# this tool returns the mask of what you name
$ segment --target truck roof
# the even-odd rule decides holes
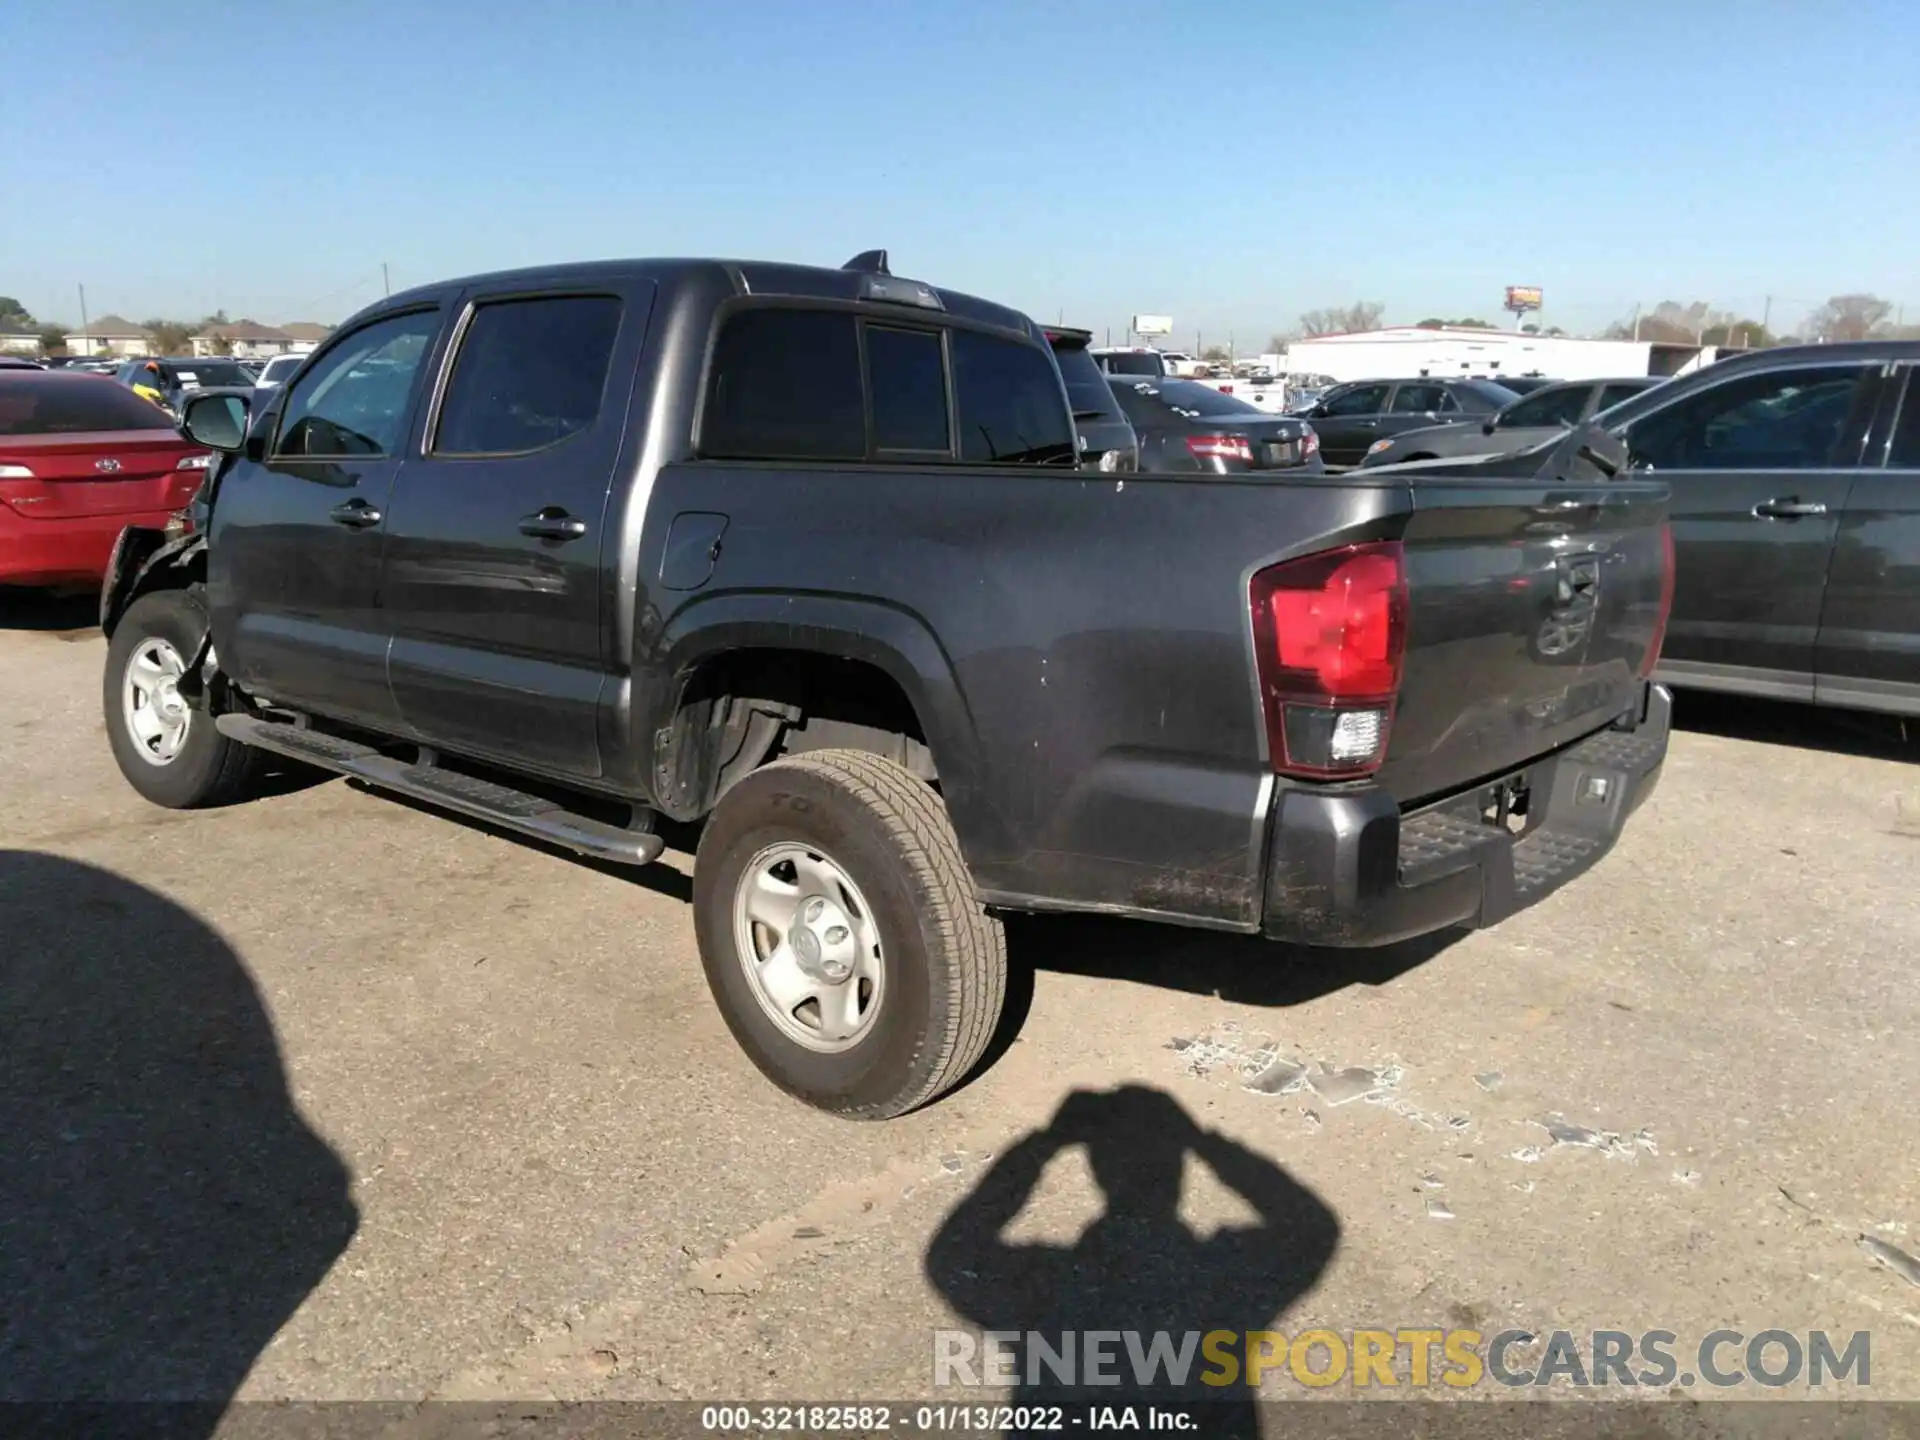
[[[615,259],[528,267],[459,277],[409,289],[364,308],[354,319],[414,305],[427,300],[442,301],[468,287],[583,285],[638,278],[653,279],[665,288],[680,284],[718,281],[735,294],[894,303],[933,311],[1043,340],[1033,321],[1017,310],[971,295],[890,274],[884,252],[866,252],[839,268],[770,261],[679,257]],[[932,296],[932,303],[912,298],[917,294]]]

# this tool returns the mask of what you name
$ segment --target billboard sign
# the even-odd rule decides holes
[[[1541,309],[1543,302],[1543,291],[1541,287],[1533,286],[1507,286],[1505,293],[1506,297],[1504,308],[1517,314]]]
[[[1132,333],[1141,336],[1166,336],[1171,334],[1173,329],[1172,317],[1163,315],[1137,314],[1132,317]]]

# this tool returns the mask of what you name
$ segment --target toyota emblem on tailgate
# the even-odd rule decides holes
[[[96,471],[103,473],[115,473],[121,470],[121,462],[113,458],[104,458],[96,461],[94,467]]]

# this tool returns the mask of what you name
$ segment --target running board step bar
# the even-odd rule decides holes
[[[664,839],[658,835],[612,825],[573,812],[546,798],[431,765],[411,764],[383,755],[372,747],[284,722],[274,722],[236,713],[217,716],[215,723],[220,733],[236,741],[361,780],[373,786],[413,798],[429,805],[484,820],[577,852],[615,863],[638,865],[652,863],[664,851]]]

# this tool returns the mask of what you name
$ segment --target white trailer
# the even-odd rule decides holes
[[[1339,381],[1424,376],[1500,379],[1503,375],[1575,380],[1647,375],[1670,376],[1710,358],[1712,347],[1645,342],[1578,339],[1506,331],[1451,328],[1396,327],[1386,330],[1316,337],[1292,342],[1286,354],[1288,374],[1322,374]]]

